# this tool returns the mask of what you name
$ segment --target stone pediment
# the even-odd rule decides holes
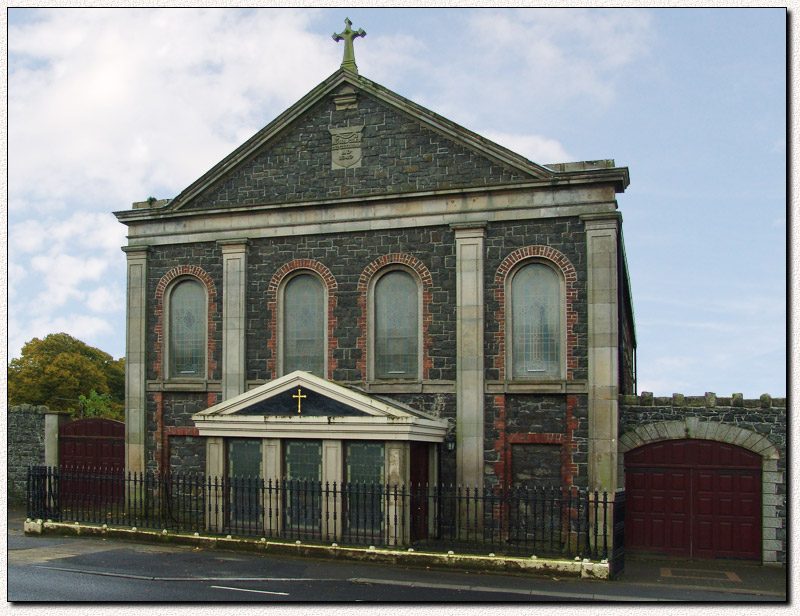
[[[164,206],[151,208],[166,214],[176,210],[202,210],[290,203],[470,187],[478,187],[550,179],[559,174],[552,170],[532,162],[350,71],[339,70]]]
[[[192,415],[201,436],[245,436],[267,438],[344,438],[355,439],[443,441],[448,422],[384,398],[379,399],[304,372],[296,371]]]

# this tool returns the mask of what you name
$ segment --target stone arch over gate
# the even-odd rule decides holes
[[[779,450],[764,435],[729,424],[711,421],[701,421],[697,418],[690,417],[682,420],[664,421],[640,425],[620,436],[618,447],[618,477],[625,477],[624,464],[624,453],[644,445],[673,439],[698,439],[709,440],[738,446],[760,455],[762,459],[762,530],[762,564],[779,564],[777,555],[781,543],[765,531],[782,527],[777,510],[778,485],[781,481],[781,475],[778,471]]]

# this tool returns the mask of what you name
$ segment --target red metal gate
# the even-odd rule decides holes
[[[123,422],[99,418],[88,418],[78,420],[62,425],[59,430],[59,466],[64,467],[77,467],[110,470],[117,472],[123,472],[125,463],[125,426]]]
[[[762,518],[761,505],[761,456],[739,447],[709,440],[679,439],[644,445],[625,454],[627,506],[626,511],[626,552],[672,557],[698,559],[761,559]]]

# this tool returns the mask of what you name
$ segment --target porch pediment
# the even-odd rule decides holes
[[[377,398],[301,371],[296,371],[192,415],[201,436],[251,436],[265,438],[348,438],[353,439],[443,441],[448,422],[390,400]]]

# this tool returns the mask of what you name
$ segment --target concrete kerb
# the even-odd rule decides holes
[[[298,556],[331,560],[345,560],[383,564],[393,564],[414,567],[434,567],[444,569],[457,569],[461,571],[510,573],[542,577],[553,576],[603,580],[610,580],[610,568],[607,560],[593,561],[586,559],[563,560],[532,557],[527,558],[487,555],[448,554],[409,550],[405,551],[371,547],[367,548],[341,547],[336,544],[325,545],[297,542],[282,542],[270,541],[265,538],[247,538],[228,536],[211,536],[198,533],[189,534],[165,530],[144,530],[135,528],[55,522],[48,520],[32,520],[28,518],[24,524],[25,535],[58,534],[68,534],[78,536],[95,536],[145,542],[162,542],[220,550],[254,553],[268,553],[279,556]]]

